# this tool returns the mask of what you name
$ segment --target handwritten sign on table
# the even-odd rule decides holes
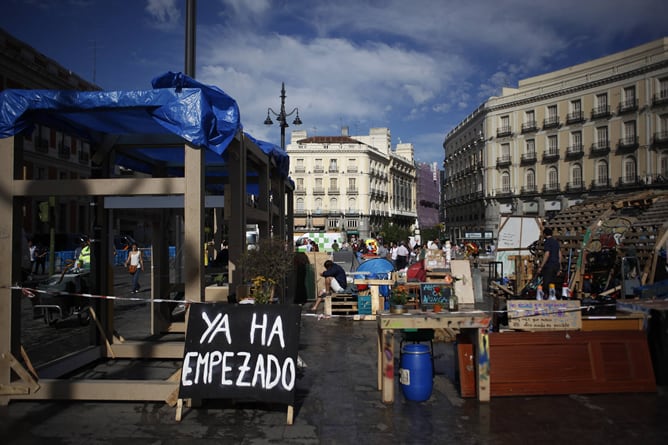
[[[444,283],[430,282],[420,283],[421,305],[432,305],[436,303],[440,303],[444,305],[448,304],[451,291],[451,286]]]
[[[293,405],[297,368],[297,352],[299,344],[300,307],[296,305],[235,305],[217,303],[192,305],[189,314],[181,379],[178,398],[214,399],[219,398],[260,401]]]
[[[579,301],[561,300],[509,300],[507,304],[509,324],[509,328],[514,329],[533,331],[542,330],[579,330],[582,326],[581,314]]]

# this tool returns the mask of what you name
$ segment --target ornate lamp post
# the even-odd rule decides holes
[[[302,122],[299,116],[299,112],[298,108],[294,108],[290,113],[286,113],[285,108],[285,98],[286,98],[284,82],[283,81],[281,92],[281,105],[279,113],[268,107],[267,116],[264,122],[265,126],[274,124],[269,114],[272,114],[276,117],[281,129],[281,147],[285,152],[285,128],[289,127],[287,122],[287,118],[296,112],[296,116],[293,122],[293,125],[301,125]]]

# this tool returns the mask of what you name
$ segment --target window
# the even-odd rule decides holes
[[[317,198],[316,200],[315,198],[315,212],[319,214],[322,213],[322,209],[323,205],[322,200],[321,198]]]
[[[596,130],[596,139],[599,147],[600,146],[607,146],[609,142],[608,139],[608,130],[607,126],[603,127],[598,127]]]
[[[510,160],[510,144],[505,143],[501,145],[501,159],[505,161]]]
[[[526,153],[529,154],[535,154],[535,140],[533,139],[529,139],[527,140],[526,141]]]
[[[606,161],[598,161],[596,168],[596,185],[601,186],[608,186],[608,165]]]
[[[599,112],[607,110],[608,104],[608,94],[606,93],[600,93],[602,94],[597,94],[595,99],[596,107]]]
[[[296,212],[302,212],[305,210],[304,203],[304,199],[302,198],[298,198],[296,201]]]
[[[315,188],[318,189],[322,189],[323,187],[323,179],[321,178],[316,178],[315,181]]]
[[[348,220],[346,223],[347,230],[348,229],[357,229],[358,225],[358,221],[356,220]]]
[[[323,172],[323,160],[321,159],[315,159],[314,164],[314,171],[317,172]]]
[[[665,181],[668,177],[668,152],[664,151],[661,155],[660,160],[660,167],[659,174],[663,176]]]
[[[570,102],[570,112],[574,115],[579,114],[582,110],[582,103],[580,99],[578,99]]]
[[[296,178],[296,189],[299,190],[304,190],[304,178]]]
[[[305,167],[304,160],[303,158],[296,160],[295,171],[298,172],[303,172],[305,171]]]
[[[668,78],[663,78],[659,80],[659,97],[662,99],[668,99]]]
[[[503,193],[510,193],[510,173],[508,172],[503,172],[501,176],[501,181],[502,185],[501,189]]]
[[[330,182],[329,187],[334,190],[338,189],[338,179],[336,178],[330,178]]]
[[[557,107],[556,105],[552,105],[547,107],[547,115],[548,119],[552,120],[557,118],[558,114]]]
[[[628,184],[636,182],[636,162],[633,157],[629,157],[624,160],[623,169],[624,176],[623,177],[623,181]]]
[[[571,133],[571,145],[574,149],[578,149],[575,151],[580,151],[580,149],[582,145],[582,132],[580,131],[576,131]]]
[[[535,125],[535,112],[534,110],[530,110],[525,113],[525,123],[533,125],[534,123]]]
[[[329,164],[329,172],[338,172],[337,159],[330,159]]]
[[[348,189],[351,190],[356,190],[356,178],[348,178]]]
[[[548,170],[547,179],[548,177],[548,187],[551,191],[552,190],[558,189],[559,184],[558,173],[557,169],[553,167]]]
[[[553,155],[558,155],[559,150],[558,147],[558,140],[556,135],[550,135],[552,136],[548,136],[548,151],[547,149],[548,154]]]
[[[335,198],[331,198],[329,202],[329,207],[330,211],[336,211],[338,208],[338,200]]]
[[[528,169],[526,173],[525,180],[525,185],[528,191],[529,190],[535,190],[536,187],[535,172],[533,169]]]
[[[355,212],[357,211],[356,206],[356,200],[355,198],[351,198],[349,199],[348,200],[348,210],[351,212]]]
[[[663,134],[664,134],[668,133],[668,114],[664,114],[659,116],[659,131]]]
[[[583,182],[582,173],[582,168],[580,164],[577,163],[572,166],[571,171],[571,180],[572,184],[576,187],[581,187]]]
[[[627,142],[631,142],[635,140],[636,134],[636,124],[635,120],[631,121],[624,122],[623,127],[623,135],[625,139]]]

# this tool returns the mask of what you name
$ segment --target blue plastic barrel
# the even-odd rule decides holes
[[[401,354],[400,385],[403,393],[406,399],[419,402],[428,400],[431,395],[433,387],[433,372],[429,346],[417,343],[404,344]]]

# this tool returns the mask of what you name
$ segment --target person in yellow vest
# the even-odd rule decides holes
[[[91,250],[90,241],[87,236],[81,236],[81,250],[77,259],[77,265],[80,270],[84,270],[89,271],[91,266],[90,260],[91,258]]]

